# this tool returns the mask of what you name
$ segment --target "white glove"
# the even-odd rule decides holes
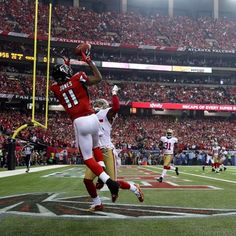
[[[114,85],[112,89],[112,95],[117,95],[117,93],[119,89],[120,88],[116,85]]]

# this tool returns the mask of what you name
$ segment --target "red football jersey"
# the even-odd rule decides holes
[[[69,80],[62,84],[53,84],[50,88],[54,93],[55,97],[59,100],[60,103],[64,108],[72,120],[72,121],[77,118],[83,116],[93,114],[94,112],[91,106],[89,96],[86,85],[88,79],[87,75],[83,72],[78,72],[69,79]]]

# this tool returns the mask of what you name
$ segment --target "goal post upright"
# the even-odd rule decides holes
[[[51,57],[50,59],[51,37],[51,31],[52,9],[52,5],[51,1],[49,4],[48,19],[48,31],[47,52],[47,60],[46,81],[46,86],[45,107],[45,119],[44,124],[40,123],[40,122],[35,120],[35,107],[36,87],[36,83],[37,61],[37,53],[38,31],[38,0],[35,0],[35,9],[34,30],[34,42],[33,71],[32,92],[32,113],[31,122],[22,125],[16,129],[11,137],[8,141],[8,155],[7,157],[9,165],[8,166],[8,170],[14,170],[15,168],[15,141],[17,136],[20,132],[28,127],[32,127],[37,126],[46,129],[48,128],[48,121],[49,99],[49,89],[50,69],[50,65]]]

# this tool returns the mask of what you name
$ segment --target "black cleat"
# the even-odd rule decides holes
[[[205,171],[205,166],[202,166],[202,170]]]
[[[175,168],[176,175],[179,175],[178,167]]]
[[[110,179],[108,179],[106,183],[111,193],[112,198],[112,202],[115,202],[116,201],[118,197],[119,187],[120,186],[119,183]]]
[[[159,183],[163,182],[163,177],[159,177],[158,182],[161,182]]]
[[[224,167],[224,171],[226,171],[226,169],[228,168]]]

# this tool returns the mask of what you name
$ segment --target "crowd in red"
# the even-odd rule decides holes
[[[195,19],[185,16],[176,16],[172,18],[166,16],[162,16],[158,14],[146,17],[138,13],[131,12],[125,13],[108,12],[98,13],[85,9],[68,6],[57,5],[53,7],[52,30],[53,37],[70,38],[84,40],[90,39],[91,40],[109,43],[118,43],[144,45],[169,46],[220,49],[231,50],[236,48],[236,20],[220,18],[218,20],[208,17],[203,17]],[[34,31],[33,25],[34,19],[34,6],[32,1],[24,1],[6,0],[0,2],[0,29],[6,31],[11,31],[27,33],[32,35]],[[40,36],[47,36],[47,28],[48,6],[39,4],[39,22],[38,32]]]
[[[174,136],[178,137],[179,143],[179,148],[184,149],[197,147],[199,149],[210,149],[212,144],[212,140],[218,140],[219,144],[223,146],[229,148],[233,148],[236,144],[236,140],[232,137],[235,137],[236,133],[236,122],[223,119],[215,118],[194,119],[184,118],[180,118],[161,116],[143,117],[133,116],[125,117],[120,117],[114,125],[113,132],[113,138],[116,144],[132,146],[135,142],[137,145],[137,137],[143,136],[145,145],[148,149],[152,149],[153,147],[157,146],[160,137],[166,134],[166,130],[170,128],[174,130]]]
[[[124,116],[120,115],[115,121],[113,127],[112,138],[115,145],[123,149],[130,148],[137,148],[140,138],[143,140],[144,147],[148,149],[155,149],[158,145],[159,140],[161,136],[165,135],[167,129],[170,128],[174,130],[174,135],[178,138],[180,149],[192,148],[196,147],[199,149],[209,149],[212,144],[212,140],[217,140],[221,146],[223,146],[229,149],[235,148],[236,140],[232,137],[236,137],[236,121],[232,120],[213,118],[192,119],[186,118],[178,118],[162,116],[143,117],[137,116]],[[71,122],[64,112],[55,112],[49,114],[49,118],[48,122],[49,126],[47,130],[40,128],[29,128],[22,131],[19,135],[22,139],[37,142],[56,147],[60,146],[75,147],[73,126]],[[21,125],[30,121],[31,114],[27,114],[24,112],[12,111],[5,111],[0,113],[0,123],[2,131],[7,134],[12,134],[13,131]],[[38,115],[36,119],[39,121],[43,122],[43,115]]]
[[[158,83],[149,83],[121,81],[117,83],[120,88],[122,88],[120,94],[120,100],[126,102],[131,101],[154,102],[170,102],[177,103],[216,104],[236,104],[236,87],[224,86],[211,86],[213,87],[179,85],[162,85]],[[31,76],[20,75],[10,76],[4,73],[0,73],[0,89],[1,93],[30,96],[32,93],[32,80]],[[115,82],[105,80],[112,78],[106,78],[106,76],[104,81],[97,86],[90,88],[90,93],[93,99],[100,98],[110,99],[110,94],[111,84]],[[46,91],[45,86],[46,82],[44,76],[38,76],[36,82],[36,96],[45,96]]]

